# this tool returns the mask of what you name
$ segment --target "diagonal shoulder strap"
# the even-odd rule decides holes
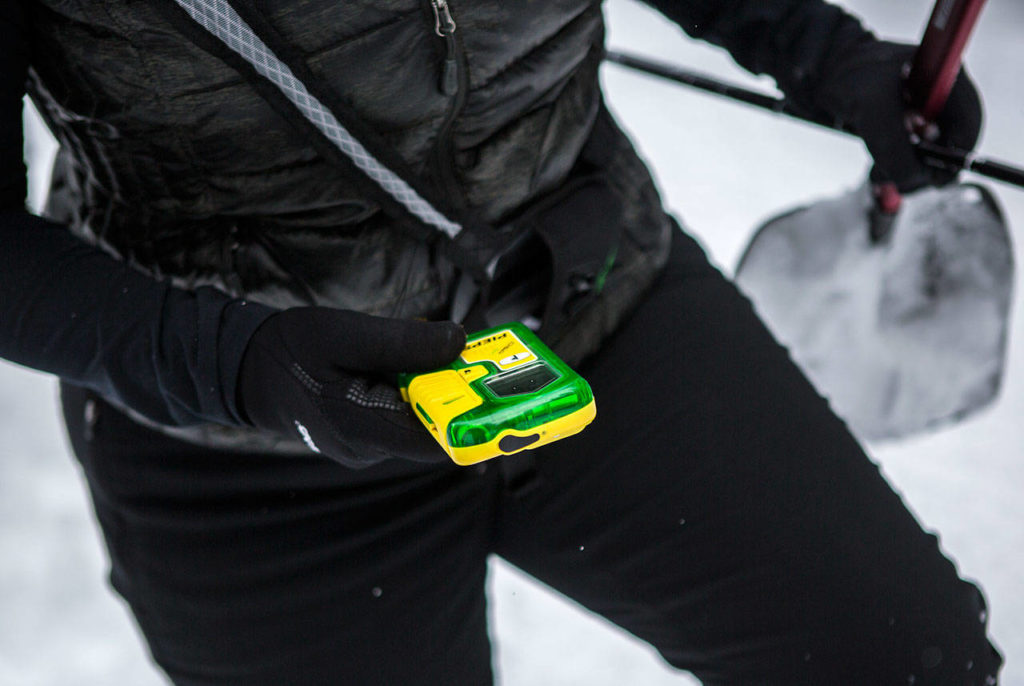
[[[330,108],[309,88],[312,80],[300,60],[292,59],[290,67],[267,43],[275,43],[279,53],[288,49],[247,0],[174,0],[175,4],[229,52],[228,60],[237,68],[249,68],[274,88],[257,88],[263,96],[280,106],[280,95],[300,114],[306,123],[352,166],[368,179],[385,209],[405,214],[421,228],[425,227],[446,241],[449,255],[458,266],[479,281],[484,279],[497,251],[491,227],[466,222],[438,209],[440,202],[427,200],[425,191],[393,150],[368,128],[335,97]],[[189,36],[206,49],[217,48],[190,31]],[[414,230],[419,238],[430,232]]]

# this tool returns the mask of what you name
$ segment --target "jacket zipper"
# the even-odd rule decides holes
[[[459,88],[459,71],[458,48],[455,37],[457,26],[452,16],[446,0],[430,0],[435,16],[435,33],[446,41],[446,56],[440,82],[440,90],[446,95],[456,95]]]
[[[446,52],[439,83],[439,89],[444,95],[453,96],[452,103],[440,130],[434,153],[434,164],[437,171],[441,190],[454,206],[464,206],[462,191],[455,174],[453,143],[453,134],[454,124],[465,103],[468,86],[468,76],[460,36],[457,32],[457,26],[447,0],[430,0],[435,19],[435,33],[445,40]]]

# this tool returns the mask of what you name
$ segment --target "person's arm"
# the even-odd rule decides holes
[[[3,2],[0,11],[0,357],[42,371],[53,373],[75,384],[89,387],[160,423],[182,425],[208,421],[235,425],[242,420],[234,398],[236,381],[244,349],[254,330],[275,310],[255,304],[245,304],[209,287],[191,293],[157,281],[76,238],[66,228],[29,214],[25,209],[26,175],[23,161],[22,102],[29,58],[21,2]]]
[[[955,178],[955,172],[925,166],[912,147],[906,122],[907,108],[901,88],[904,65],[912,58],[914,47],[880,40],[851,15],[838,6],[819,0],[645,0],[693,36],[725,48],[740,65],[753,73],[770,75],[792,103],[817,116],[825,116],[850,127],[862,138],[875,161],[871,179],[877,183],[892,182],[903,192],[931,184],[943,184]],[[938,143],[968,151],[976,145],[983,113],[978,95],[967,75],[962,71],[938,120]]]
[[[725,48],[739,65],[752,72],[771,76],[787,96],[803,101],[810,100],[809,92],[814,90],[825,60],[830,52],[874,41],[874,37],[853,17],[837,6],[818,0],[737,0],[716,2],[708,0],[644,0],[674,21],[691,36]]]
[[[189,291],[158,281],[76,238],[65,228],[25,212],[26,179],[22,148],[22,100],[29,59],[20,2],[0,2],[0,357],[59,376],[72,383],[88,387],[157,422],[174,426],[208,422],[247,426],[304,440],[310,449],[357,468],[390,458],[442,463],[448,459],[388,381],[398,371],[427,371],[448,364],[462,351],[466,333],[455,323],[388,319],[320,306],[279,310],[236,299],[210,287]]]

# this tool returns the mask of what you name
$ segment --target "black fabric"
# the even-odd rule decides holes
[[[427,225],[368,177],[288,100],[277,86],[261,75],[244,59],[215,36],[205,30],[172,0],[162,0],[155,5],[169,21],[198,46],[223,61],[240,74],[291,125],[296,128],[317,153],[341,169],[364,195],[386,211],[395,225],[415,239],[428,244],[440,243],[442,251],[461,269],[480,282],[485,278],[484,269],[495,251],[493,228],[454,210],[449,199],[424,184],[400,156],[353,112],[349,106],[306,66],[303,56],[283,39],[262,14],[256,3],[234,0],[231,5],[253,31],[307,88],[372,155],[448,218],[460,224],[469,233],[452,242],[435,227]]]
[[[690,35],[725,48],[737,63],[754,73],[771,75],[786,95],[802,100],[802,94],[814,91],[821,76],[821,64],[829,50],[873,38],[856,19],[837,5],[811,0],[728,0],[721,2],[706,2],[687,0],[644,0],[677,23]]]
[[[254,455],[198,449],[144,428],[74,386],[64,386],[65,416],[75,449],[85,467],[95,508],[110,553],[112,586],[129,601],[154,658],[177,684],[295,685],[485,685],[491,683],[486,611],[482,590],[486,573],[484,556],[465,551],[486,549],[487,491],[479,489],[475,470],[394,460],[356,471],[319,456]]]
[[[537,230],[547,246],[551,256],[551,287],[548,295],[541,336],[552,337],[565,330],[567,323],[603,289],[603,282],[616,258],[622,233],[606,230],[592,236],[586,235],[586,230],[598,225],[621,227],[621,205],[616,201],[613,188],[614,183],[603,177],[584,179],[561,200],[545,211],[538,219]]]
[[[990,684],[1002,659],[985,638],[986,606],[977,588],[963,580],[853,439],[762,326],[747,301],[716,271],[693,241],[677,233],[668,268],[631,319],[581,370],[595,391],[599,417],[583,433],[534,451],[539,477],[529,491],[510,492],[493,462],[480,469],[390,461],[354,472],[324,459],[201,452],[134,425],[107,407],[88,412],[82,392],[65,388],[65,414],[111,551],[113,581],[134,611],[157,660],[178,686],[376,684],[482,686],[491,682],[484,590],[486,556],[496,554],[655,646],[668,662],[714,686],[857,684]]]
[[[206,283],[278,307],[317,304],[401,317],[434,316],[443,306],[456,277],[444,250],[413,237],[383,213],[351,173],[343,172],[303,135],[294,112],[273,106],[236,69],[197,46],[161,9],[175,9],[171,2],[24,0],[33,47],[31,92],[65,149],[58,169],[69,190],[51,217],[130,260],[189,283]],[[462,76],[470,81],[456,96],[438,88],[447,42],[436,34],[430,2],[337,3],[332,0],[262,0],[256,4],[268,24],[294,52],[296,68],[309,70],[329,103],[340,99],[429,185],[441,184],[439,195],[459,199],[493,223],[558,185],[572,166],[597,111],[603,24],[599,0],[480,2],[455,8]],[[481,247],[460,244],[463,253]]]
[[[516,237],[500,254],[490,278],[483,285],[476,302],[466,318],[467,325],[484,328],[532,317],[542,324],[538,333],[543,340],[554,346],[571,326],[571,321],[602,289],[604,279],[613,267],[621,239],[622,207],[617,200],[613,183],[603,173],[579,176],[544,199],[528,213],[515,219],[508,232]],[[592,353],[610,330],[596,332],[586,349]],[[585,355],[577,354],[572,361],[576,362]]]
[[[169,425],[187,425],[205,422],[240,424],[233,391],[242,355],[250,335],[273,310],[258,304],[233,299],[211,287],[186,291],[149,277],[96,248],[84,244],[59,226],[21,211],[0,212],[0,312],[0,357],[43,371],[96,390],[152,420]]]
[[[259,93],[298,127],[320,154],[361,179],[360,187],[413,237],[426,242],[440,242],[442,250],[464,274],[470,276],[481,291],[477,308],[488,310],[493,276],[486,271],[499,256],[498,270],[507,272],[511,278],[521,279],[522,270],[544,271],[540,264],[527,264],[520,257],[510,261],[501,255],[509,250],[509,243],[530,244],[529,238],[522,240],[523,230],[504,225],[501,231],[451,205],[456,198],[437,194],[371,129],[303,63],[302,55],[285,41],[261,13],[258,3],[234,0],[230,4],[263,42],[330,111],[372,156],[409,185],[439,211],[462,227],[462,233],[453,241],[413,215],[375,183],[366,183],[347,155],[341,152],[263,77],[219,39],[202,30],[178,5],[168,2],[162,5],[168,18],[203,49],[213,53],[244,75]],[[538,227],[526,226],[526,233],[536,228],[550,252],[554,273],[540,276],[541,283],[527,290],[550,290],[546,304],[535,312],[544,322],[545,339],[561,332],[571,310],[578,310],[585,291],[593,290],[594,280],[616,250],[622,231],[620,210],[607,179],[578,178],[564,184],[528,210],[530,224],[539,215]],[[531,304],[517,303],[498,308],[502,315],[493,321],[481,312],[471,310],[468,322],[485,321],[495,326],[534,309]],[[511,299],[522,300],[522,286],[515,286]],[[583,149],[581,158],[594,157],[593,150]],[[521,228],[525,221],[519,218],[511,224]],[[557,214],[547,221],[544,214]]]
[[[26,188],[21,119],[29,52],[24,36],[22,2],[8,2],[0,13],[0,214],[0,357],[88,386],[158,422],[179,426],[207,422],[239,424],[234,391],[238,368],[249,336],[273,310],[232,298],[210,287],[188,292],[152,278],[73,236],[64,227],[28,214],[24,208]]]
[[[23,208],[27,191],[26,170],[23,160],[23,144],[21,118],[22,98],[25,91],[25,82],[28,69],[29,52],[24,32],[25,16],[20,2],[5,2],[0,10],[0,209]]]
[[[115,169],[90,157],[94,148],[155,140],[151,130],[141,135],[120,118],[125,109],[102,100],[120,93],[76,93],[84,79],[74,80],[47,65],[35,75],[57,88],[67,105],[89,105],[94,118],[76,116],[51,102],[50,119],[61,123],[68,149],[76,156],[78,170],[90,168],[98,186],[71,190],[93,200],[90,230],[124,232],[121,258],[139,258],[150,274],[139,274],[62,234],[61,227],[32,220],[20,213],[25,185],[19,119],[29,60],[42,63],[80,45],[28,47],[23,7],[32,7],[34,22],[62,27],[63,36],[77,35],[83,25],[72,20],[80,8],[58,8],[73,13],[66,18],[41,3],[7,3],[0,18],[4,39],[0,52],[0,141],[4,206],[13,212],[3,216],[5,280],[2,301],[4,320],[21,324],[6,328],[0,350],[9,359],[58,374],[95,389],[157,421],[180,425],[206,420],[231,424],[238,421],[233,383],[246,338],[270,312],[255,305],[243,307],[209,288],[190,295],[150,278],[165,269],[192,280],[230,283],[240,293],[251,288],[293,298],[341,303],[348,295],[336,292],[339,265],[354,257],[347,250],[363,241],[329,239],[330,251],[322,239],[306,240],[315,230],[289,231],[274,237],[262,230],[266,217],[247,223],[237,217],[246,211],[233,207],[229,223],[208,216],[196,221],[171,213],[182,209],[160,194],[180,182],[189,198],[209,198],[214,188],[233,187],[226,179],[195,181],[197,170],[213,173],[210,159],[195,165],[178,160],[170,178],[164,172],[108,177]],[[746,67],[775,74],[782,84],[813,80],[792,75],[814,73],[823,45],[842,37],[844,44],[865,32],[847,15],[824,3],[779,1],[771,3],[654,3],[682,23],[692,34],[726,45]],[[632,260],[622,288],[606,297],[597,309],[625,310],[643,290],[638,272],[650,272],[662,261],[649,216],[638,216],[637,207],[655,206],[650,193],[640,189],[623,202],[629,250],[620,250],[615,268]],[[417,276],[405,280],[437,304],[441,276],[420,278],[420,268],[397,257],[388,244],[367,236],[366,244],[379,246],[376,255],[358,251],[362,263],[402,264]],[[135,170],[181,153],[178,141],[158,151],[129,150],[125,155]],[[595,340],[619,318],[598,314],[570,348],[583,349],[578,341]],[[217,154],[218,164],[232,157],[204,138],[185,145],[189,150],[201,144]],[[359,283],[361,293],[384,292],[376,276]],[[146,124],[184,137],[188,126],[165,126],[159,121]],[[278,174],[246,174],[247,197],[268,195],[250,190],[253,180]],[[624,184],[638,184],[636,168],[617,171]],[[136,20],[157,23],[148,9],[138,6]],[[69,316],[64,292],[83,301]],[[420,263],[437,263],[425,249],[413,262]],[[276,6],[275,22],[285,21],[285,8]],[[105,314],[90,306],[94,300],[108,304]],[[284,145],[278,137],[266,137],[267,147]],[[298,207],[281,211],[309,219]],[[118,114],[108,121],[98,116],[106,109]],[[110,64],[129,65],[137,61],[111,59]],[[345,280],[367,268],[346,270]],[[121,45],[105,47],[118,56]],[[582,46],[591,38],[574,37]]]
[[[465,345],[465,331],[455,323],[380,318],[356,312],[314,307],[288,309],[270,316],[253,334],[242,361],[238,385],[239,407],[252,425],[264,430],[304,440],[311,449],[351,467],[362,467],[390,458],[439,463],[449,459],[400,396],[394,382],[398,373],[431,371],[453,362]]]

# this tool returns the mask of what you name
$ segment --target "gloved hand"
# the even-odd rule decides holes
[[[449,459],[402,400],[394,382],[394,372],[430,371],[454,361],[465,345],[465,331],[455,323],[390,319],[324,307],[301,307],[281,311],[265,320],[251,337],[243,357],[237,389],[239,406],[252,426],[304,440],[310,448],[351,467],[363,467],[392,457],[422,462],[444,463]]]
[[[910,124],[902,84],[905,66],[913,59],[914,46],[875,40],[871,38],[838,50],[823,61],[813,96],[814,106],[851,127],[864,141],[874,160],[871,180],[876,183],[893,182],[904,193],[929,185],[942,185],[955,179],[956,171],[929,166],[919,158],[910,142]],[[970,151],[976,145],[982,122],[982,106],[977,92],[966,71],[962,70],[936,123],[935,143]]]

